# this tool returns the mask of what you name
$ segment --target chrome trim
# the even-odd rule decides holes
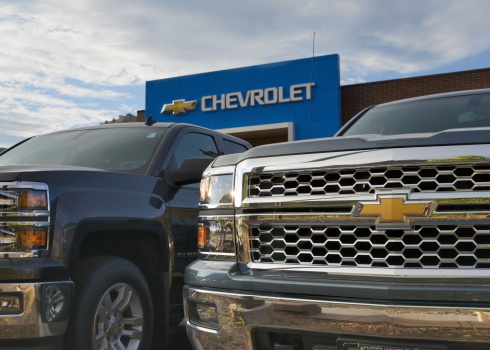
[[[192,301],[213,303],[217,306],[219,326],[218,332],[211,332],[195,326],[187,314],[187,332],[194,344],[199,344],[201,349],[211,349],[213,344],[219,344],[223,349],[252,350],[251,331],[261,329],[273,332],[312,335],[353,336],[370,336],[385,339],[402,339],[406,341],[429,340],[439,342],[472,342],[490,345],[490,307],[433,306],[362,303],[322,300],[317,300],[310,298],[295,298],[282,295],[261,295],[244,292],[240,293],[231,293],[213,289],[195,288],[189,285],[184,288],[185,307]]]
[[[24,226],[43,227],[49,227],[49,221],[41,222],[35,221],[37,222],[31,221],[9,221],[7,222],[3,222],[4,225],[8,227],[9,226]]]
[[[21,217],[25,218],[36,217],[42,217],[49,216],[49,211],[35,210],[36,211],[28,212],[2,212],[0,211],[1,216],[4,217]]]
[[[478,144],[474,145],[434,146],[421,148],[417,147],[345,151],[303,154],[295,154],[280,156],[247,159],[238,164],[238,168],[254,172],[260,171],[267,172],[271,171],[315,169],[334,167],[346,167],[350,168],[355,167],[376,165],[380,166],[393,165],[425,165],[438,163],[450,165],[454,163],[465,163],[469,164],[480,163],[488,163],[490,160],[490,150],[484,145]]]
[[[36,182],[34,182],[12,181],[14,182],[0,182],[0,188],[3,189],[17,189],[21,188],[24,189],[28,189],[43,190],[48,191],[48,186],[46,183]]]
[[[377,226],[375,217],[356,217],[353,210],[361,203],[375,201],[380,194],[403,192],[407,194],[406,200],[410,202],[427,201],[432,203],[430,215],[410,218],[409,222],[400,224],[389,222],[385,225],[379,225],[378,230],[410,228],[416,225],[423,227],[448,224],[455,225],[490,225],[490,190],[478,191],[467,190],[447,191],[424,191],[418,192],[408,189],[377,188],[373,193],[339,194],[332,193],[307,195],[256,197],[247,197],[247,175],[257,173],[313,172],[319,169],[367,168],[371,169],[397,167],[439,167],[442,173],[455,164],[460,164],[466,169],[471,167],[477,174],[479,165],[484,165],[485,175],[490,165],[490,148],[478,145],[439,146],[419,148],[381,149],[293,155],[263,158],[246,159],[237,165],[235,177],[236,196],[235,200],[236,208],[241,210],[236,216],[237,251],[239,261],[249,264],[252,269],[262,270],[259,263],[251,263],[250,231],[252,227],[266,226],[297,225],[303,227],[323,225],[350,225]],[[288,265],[288,270],[298,268],[308,271],[321,271],[315,266],[305,266],[293,263]],[[346,271],[341,268],[323,266],[323,272],[334,271]],[[265,263],[267,269],[283,268],[280,262],[273,264]],[[363,274],[378,274],[379,267],[372,267],[372,273],[363,268]],[[466,276],[464,267],[460,272],[454,271],[449,273],[455,276]],[[384,269],[394,269],[399,273],[404,272],[398,268],[388,267]],[[426,272],[409,272],[415,276]],[[392,275],[393,271],[387,271],[386,275]],[[463,172],[463,177],[468,176],[467,172]],[[483,242],[477,247],[484,247]]]
[[[236,255],[233,253],[228,253],[218,252],[214,252],[200,251],[199,254],[206,255],[206,256],[210,255],[219,256],[224,256],[233,257]]]
[[[421,268],[417,269],[397,268],[350,267],[328,267],[317,265],[306,266],[304,265],[299,265],[268,263],[255,263],[251,262],[246,265],[255,272],[259,276],[270,271],[289,273],[299,272],[320,273],[335,276],[361,276],[398,277],[406,277],[428,279],[432,279],[436,276],[439,278],[468,279],[489,279],[490,275],[490,269],[449,269]]]
[[[376,223],[359,221],[314,223],[306,220],[289,222],[285,219],[279,222],[266,221],[262,226],[260,221],[243,222],[239,232],[247,236],[247,252],[250,257],[241,261],[248,262],[283,264],[293,266],[317,264],[326,267],[334,267],[349,266],[363,268],[419,268],[460,269],[463,275],[466,268],[482,269],[490,267],[490,225],[488,220],[484,223],[469,222],[425,221],[418,220],[410,223],[417,228],[408,228],[401,226],[388,229],[375,228]]]
[[[446,165],[450,166],[456,163],[469,165],[489,163],[490,157],[490,150],[480,145],[457,145],[459,146],[431,147],[424,147],[422,153],[418,147],[411,148],[368,150],[292,155],[266,158],[247,159],[237,165],[235,187],[243,189],[242,196],[238,196],[239,191],[237,191],[236,203],[237,207],[241,207],[243,201],[247,198],[244,192],[246,188],[246,175],[252,173],[259,173],[298,171],[337,168],[352,168],[398,166]],[[285,196],[276,196],[268,200],[273,202]]]
[[[49,323],[43,323],[41,306],[42,294],[41,292],[42,286],[47,286],[55,284],[60,285],[65,285],[69,290],[73,291],[73,282],[67,282],[27,283],[0,284],[0,293],[12,293],[21,294],[23,299],[22,305],[23,309],[23,313],[16,315],[0,315],[0,340],[15,339],[23,339],[63,335],[66,329],[68,317],[64,317],[62,320]],[[70,305],[70,300],[66,300],[66,305]],[[72,293],[67,296],[71,299]]]

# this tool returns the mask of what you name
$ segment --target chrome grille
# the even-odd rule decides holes
[[[300,196],[334,194],[352,194],[373,193],[378,189],[411,188],[415,192],[433,191],[437,192],[450,191],[490,191],[490,164],[480,164],[476,165],[468,164],[437,164],[439,165],[375,167],[331,169],[308,171],[286,171],[270,173],[258,173],[248,175],[247,194],[250,198],[278,196]]]
[[[249,231],[251,250],[251,261],[256,262],[267,263],[370,267],[405,268],[490,268],[490,225],[458,225],[415,226],[410,230],[394,230],[379,231],[373,226],[336,225],[332,226],[321,225],[311,226],[282,225],[251,227]]]

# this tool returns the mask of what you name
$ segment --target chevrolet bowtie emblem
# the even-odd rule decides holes
[[[175,115],[185,114],[187,110],[188,111],[194,110],[197,106],[197,100],[192,101],[188,101],[188,102],[183,99],[179,100],[175,100],[170,104],[164,104],[164,105],[161,112],[162,114],[171,113]]]
[[[358,217],[377,217],[376,224],[378,226],[405,226],[410,225],[410,219],[429,217],[435,208],[437,202],[425,201],[412,201],[407,199],[408,195],[398,194],[383,194],[378,196],[377,201],[371,202],[372,201],[361,202],[357,204],[352,215]]]

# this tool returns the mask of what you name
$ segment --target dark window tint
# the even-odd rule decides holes
[[[191,158],[204,158],[202,157],[216,158],[219,154],[216,144],[213,138],[209,135],[202,134],[198,133],[189,133],[184,135],[178,144],[174,154],[175,167],[179,167],[184,159]]]
[[[15,164],[44,164],[78,166],[126,172],[143,172],[149,164],[156,149],[167,129],[146,128],[105,128],[70,131],[43,135],[32,138],[18,145],[0,156],[0,165]]]
[[[246,151],[248,148],[241,144],[225,139],[223,140],[226,148],[227,153],[231,154],[236,153],[240,153]]]
[[[475,94],[431,99],[374,107],[362,116],[348,129],[341,134],[344,135],[377,134],[388,135],[414,133],[433,133],[448,129],[461,128],[486,127],[490,126],[490,94]]]

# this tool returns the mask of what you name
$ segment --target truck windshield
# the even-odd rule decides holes
[[[482,127],[490,127],[490,94],[472,94],[403,102],[394,104],[376,106],[369,110],[356,121],[346,130],[338,134],[343,136],[369,134],[392,135],[414,133],[434,133],[448,129]]]
[[[149,164],[151,158],[167,129],[163,128],[134,128],[108,128],[75,130],[36,136],[21,143],[0,155],[0,165],[38,164],[49,165],[63,165],[89,167],[106,170],[129,172],[146,168]]]

